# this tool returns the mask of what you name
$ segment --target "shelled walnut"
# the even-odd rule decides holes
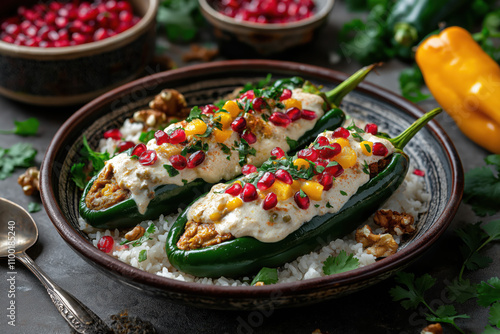
[[[28,196],[35,194],[34,193],[39,191],[39,171],[37,167],[29,167],[23,174],[18,177],[18,184],[22,187],[23,191],[27,197]]]
[[[405,213],[400,213],[396,211],[388,210],[378,210],[375,214],[374,218],[374,222],[379,226],[383,228],[386,233],[394,234],[400,236],[413,233],[416,229],[414,225],[414,218],[412,215]]]
[[[421,334],[441,334],[444,332],[440,323],[435,323],[437,324],[431,324],[424,328],[421,332]]]
[[[357,230],[355,237],[357,242],[362,244],[364,248],[366,248],[367,253],[373,255],[378,258],[381,257],[386,257],[395,254],[397,250],[398,246],[391,234],[374,234],[371,228],[367,224],[365,226]]]
[[[154,110],[163,112],[168,116],[175,116],[180,117],[184,113],[187,117],[187,113],[189,113],[189,110],[183,110],[188,106],[184,97],[181,93],[174,89],[163,89],[160,94],[156,95],[154,99],[149,103],[149,107]]]

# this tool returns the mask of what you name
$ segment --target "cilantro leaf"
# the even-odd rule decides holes
[[[160,6],[158,9],[157,20],[158,24],[164,26],[167,36],[170,40],[177,41],[189,41],[193,39],[204,22],[198,7],[198,2],[195,0],[164,0],[160,2]]]
[[[466,314],[464,314],[456,315],[456,311],[453,305],[442,305],[434,312],[441,315],[437,316],[426,314],[426,320],[430,322],[439,322],[451,324],[455,326],[456,328],[455,319],[467,319],[471,317]]]
[[[28,212],[33,213],[37,212],[41,210],[41,204],[39,203],[34,202],[30,202],[28,205]]]
[[[92,163],[93,169],[93,174],[92,176],[96,174],[104,167],[106,159],[108,161],[110,157],[108,152],[103,153],[97,152],[92,150],[89,145],[85,136],[83,138],[83,147],[81,151],[81,153],[83,157],[88,159]]]
[[[500,301],[500,280],[498,277],[494,277],[485,282],[481,282],[477,287],[478,301],[477,299],[478,304],[484,307],[487,307],[493,303]]]
[[[491,306],[490,309],[489,313],[489,317],[488,319],[490,324],[499,328],[500,328],[500,302],[497,302]]]
[[[459,303],[463,303],[470,299],[477,297],[476,289],[475,285],[471,285],[470,280],[460,280],[456,278],[447,286],[447,290],[450,295],[449,299],[453,301],[457,301]]]
[[[15,127],[13,130],[0,130],[0,134],[16,134],[22,136],[33,136],[37,134],[39,126],[39,121],[35,118],[30,118],[24,121],[14,121]]]
[[[142,262],[146,260],[147,260],[147,251],[148,250],[144,249],[140,251],[138,258],[138,262]]]
[[[398,272],[395,277],[395,281],[407,287],[405,288],[399,285],[391,289],[389,292],[394,301],[400,301],[401,305],[407,310],[416,308],[419,304],[424,302],[424,293],[431,288],[435,283],[437,281],[428,274],[425,274],[416,279],[413,273]]]
[[[500,171],[500,155],[490,155],[485,160],[487,164],[495,167],[496,171],[496,176],[490,168],[486,167],[481,167],[470,170],[465,175],[464,201],[471,206],[475,213],[480,216],[491,215],[495,214],[500,208],[500,178],[497,176]]]
[[[201,119],[202,115],[202,110],[198,107],[196,106],[192,108],[189,115],[186,119],[187,122],[190,122],[195,119]]]
[[[179,174],[179,171],[172,166],[170,165],[164,164],[163,166],[167,171],[169,176],[172,177],[173,177]]]
[[[71,178],[75,183],[78,188],[83,189],[84,189],[88,181],[87,180],[87,176],[85,172],[84,173],[85,163],[81,162],[82,163],[77,163],[71,166],[70,172],[71,176]]]
[[[328,202],[327,201],[326,207],[329,208],[333,208],[333,206]]]
[[[277,268],[271,268],[263,267],[254,278],[251,283],[252,286],[256,284],[258,282],[262,282],[266,285],[274,284],[278,282],[278,273]]]
[[[147,144],[150,140],[154,138],[154,135],[157,130],[149,130],[151,131],[143,132],[141,133],[139,137],[139,141],[145,144]]]
[[[348,195],[345,191],[341,190],[340,189],[340,194],[344,196],[347,196]]]
[[[359,260],[352,255],[354,254],[347,254],[343,249],[337,256],[333,257],[331,256],[326,259],[323,264],[323,271],[325,275],[330,275],[344,272],[348,271],[353,270],[359,267]]]
[[[495,220],[489,222],[482,226],[482,229],[487,233],[489,237],[488,241],[495,240],[500,240],[500,220]]]
[[[23,168],[30,167],[34,165],[34,159],[36,155],[37,151],[29,144],[25,143],[18,143],[13,145],[8,149],[0,148],[0,180],[3,180],[11,176],[16,168]]]
[[[499,333],[498,330],[488,325],[487,327],[486,325],[484,332],[483,330],[482,334],[497,334]]]
[[[298,144],[297,145],[297,141],[292,139],[287,136],[286,139],[286,141],[290,148],[290,150],[292,150],[296,148]]]
[[[145,241],[152,240],[152,238],[150,238],[150,234],[154,233],[156,229],[156,226],[153,224],[151,224],[146,230],[143,236],[136,240],[134,240],[130,241],[125,239],[125,240],[120,243],[120,245],[129,244],[130,242],[133,247],[134,247],[142,245]]]
[[[417,103],[427,99],[432,96],[429,94],[422,94],[421,89],[425,84],[424,79],[422,73],[417,64],[414,64],[413,67],[405,69],[400,73],[399,80],[400,87],[403,97],[415,103]]]
[[[460,237],[464,244],[460,246],[460,251],[464,259],[464,263],[461,269],[459,277],[461,279],[465,267],[469,270],[475,270],[487,267],[492,262],[491,258],[482,255],[477,252],[483,245],[488,236],[480,226],[480,222],[475,224],[467,224],[464,228],[456,230],[456,234]]]

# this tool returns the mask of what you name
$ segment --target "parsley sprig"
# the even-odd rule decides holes
[[[30,144],[26,143],[18,143],[13,145],[9,148],[0,148],[0,180],[3,180],[11,176],[16,168],[25,168],[30,167],[34,165],[34,160],[37,152]]]
[[[153,224],[151,224],[146,230],[143,236],[136,240],[131,240],[133,241],[126,240],[126,239],[121,242],[120,245],[130,244],[134,247],[142,245],[142,243],[153,239],[149,236],[156,231],[156,226]]]
[[[343,250],[335,257],[331,256],[326,259],[323,264],[323,270],[324,274],[329,275],[340,273],[348,271],[353,270],[359,267],[359,260],[352,255],[354,254],[348,254]]]
[[[471,206],[475,213],[479,216],[493,215],[500,210],[500,154],[486,156],[485,161],[487,165],[493,166],[494,171],[488,167],[481,167],[470,170],[465,175],[464,201]]]
[[[89,179],[98,173],[104,166],[106,161],[110,159],[110,156],[108,152],[103,153],[94,151],[91,149],[85,136],[83,138],[83,146],[80,152],[81,156],[80,162],[73,165],[70,170],[71,178],[80,189],[84,189]],[[90,162],[90,167],[89,169],[86,162]]]
[[[35,118],[30,118],[24,121],[14,121],[14,125],[15,125],[14,129],[10,130],[0,130],[0,134],[14,134],[22,136],[33,136],[37,134],[39,126],[39,121]]]

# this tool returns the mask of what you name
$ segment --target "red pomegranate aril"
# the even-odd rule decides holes
[[[314,162],[318,159],[319,155],[317,150],[311,148],[307,148],[299,151],[297,155],[298,157],[299,158],[306,159],[310,161]]]
[[[289,89],[284,89],[280,97],[280,101],[283,101],[292,97],[292,91]]]
[[[131,12],[132,11],[132,7],[131,4],[125,1],[117,1],[117,2],[116,6],[117,10],[123,11],[127,11]]]
[[[180,155],[174,155],[170,157],[169,160],[173,167],[177,170],[182,170],[186,168],[187,166],[187,160],[184,156]]]
[[[241,171],[243,175],[247,175],[256,172],[257,170],[256,166],[249,164],[247,164],[242,167]]]
[[[266,104],[265,100],[263,98],[259,97],[254,99],[253,98],[252,105],[254,110],[258,112],[260,112],[265,108]]]
[[[275,147],[275,148],[271,150],[271,156],[273,156],[277,159],[280,159],[284,157],[285,156],[285,152],[279,147]]]
[[[124,152],[125,151],[135,146],[135,143],[131,141],[123,141],[119,143],[118,143],[117,147],[118,153]]]
[[[256,135],[251,132],[247,130],[245,130],[241,136],[242,140],[243,139],[250,145],[254,144],[257,140],[257,139]]]
[[[342,127],[339,127],[333,131],[332,136],[334,138],[343,138],[347,139],[349,137],[350,133],[348,130]]]
[[[87,39],[83,34],[76,32],[77,33],[73,33],[71,36],[72,39],[77,45],[86,43]]]
[[[96,30],[93,36],[93,38],[95,41],[99,41],[104,39],[110,36],[108,34],[105,28],[100,28]]]
[[[214,114],[216,110],[217,112],[219,109],[218,107],[212,104],[208,104],[210,105],[206,105],[201,108],[202,112],[202,114],[209,115]]]
[[[278,202],[277,195],[274,193],[272,192],[268,194],[267,195],[263,201],[262,206],[264,210],[269,210],[275,207],[277,207],[276,206]]]
[[[318,150],[319,156],[324,159],[330,159],[335,156],[339,154],[341,152],[342,148],[339,143],[333,143],[328,146]]]
[[[179,144],[185,141],[186,139],[186,134],[184,130],[179,128],[173,131],[170,136],[170,143],[176,145],[174,144]]]
[[[326,167],[325,172],[326,172],[330,173],[333,177],[338,177],[343,174],[344,170],[342,166],[339,164],[334,165],[329,167]]]
[[[153,165],[157,160],[157,155],[156,151],[152,150],[145,150],[139,157],[139,162],[141,165],[148,166]]]
[[[309,206],[310,205],[310,201],[308,196],[304,194],[306,196],[302,197],[300,194],[300,191],[299,191],[294,194],[294,199],[299,208],[306,210]]]
[[[236,117],[231,124],[231,126],[232,130],[239,133],[243,132],[247,125],[247,123],[244,117],[238,116],[240,117]]]
[[[256,189],[254,185],[250,183],[246,183],[241,194],[241,197],[244,202],[250,202],[255,200],[258,198],[258,194]]]
[[[199,150],[190,155],[190,156],[187,160],[187,167],[190,168],[194,168],[202,164],[205,159],[205,152],[200,150]]]
[[[302,113],[300,109],[296,107],[292,107],[292,108],[287,109],[286,114],[290,119],[293,122],[301,118],[301,115]]]
[[[257,186],[259,190],[264,191],[268,189],[274,184],[275,180],[275,176],[274,174],[270,172],[266,172],[257,183]]]
[[[291,119],[286,114],[279,112],[274,112],[270,117],[269,119],[273,124],[277,126],[286,127],[291,123]]]
[[[132,150],[131,155],[131,156],[135,156],[140,157],[147,149],[146,145],[142,143],[140,143],[135,146],[136,147]]]
[[[330,143],[328,138],[324,136],[319,136],[316,141],[320,147],[324,146],[328,146]]]
[[[317,118],[317,116],[315,112],[310,110],[302,110],[301,117],[303,119],[309,120],[313,120]]]
[[[413,174],[414,174],[421,177],[425,176],[425,172],[424,171],[419,169],[415,169],[413,172]]]
[[[371,133],[369,134],[376,135],[378,132],[378,127],[377,125],[372,123],[368,123],[367,125],[366,123],[364,130],[367,133]]]
[[[375,142],[377,143],[374,143],[372,149],[373,155],[380,156],[385,156],[388,154],[388,150],[386,146],[383,144],[379,142]]]
[[[109,253],[112,251],[114,244],[114,239],[110,236],[102,236],[99,240],[97,244],[97,248],[101,251],[105,253]]]
[[[240,96],[240,99],[246,98],[250,100],[253,100],[255,97],[254,91],[252,90],[248,90],[250,91],[247,91]]]
[[[323,190],[326,191],[327,191],[332,188],[333,184],[333,175],[327,172],[324,172],[320,174],[319,183],[324,186]]]
[[[240,183],[234,183],[224,191],[226,192],[225,193],[232,195],[234,197],[238,196],[241,192],[242,192],[243,188]]]
[[[156,139],[156,143],[157,145],[161,145],[165,143],[169,143],[169,136],[165,132],[161,130],[157,130],[154,135],[155,139]]]
[[[119,129],[112,129],[106,131],[103,136],[106,139],[111,138],[117,140],[121,140],[122,135]]]
[[[293,183],[293,179],[289,172],[285,170],[280,169],[276,171],[275,176],[278,180],[287,184],[291,184]]]

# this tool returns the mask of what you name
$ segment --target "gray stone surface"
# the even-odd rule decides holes
[[[422,312],[406,311],[397,303],[392,301],[387,291],[396,284],[392,278],[356,294],[306,307],[262,312],[232,312],[205,310],[174,304],[169,301],[145,295],[134,289],[115,282],[90,265],[72,251],[58,234],[44,210],[32,215],[39,225],[40,237],[38,243],[28,252],[46,273],[109,323],[109,316],[128,309],[129,314],[152,322],[159,333],[312,333],[316,328],[333,333],[419,333],[426,323]],[[16,327],[7,326],[7,262],[0,258],[0,333],[38,333],[43,334],[70,333],[69,328],[53,306],[43,287],[33,275],[20,264],[17,265],[16,296]],[[406,270],[418,274],[429,273],[438,279],[438,283],[428,295],[432,306],[436,307],[447,301],[443,282],[456,276],[462,262],[453,230],[458,227],[481,220],[474,215],[469,206],[462,204],[456,217],[448,230],[426,254]],[[41,123],[40,133],[37,137],[25,138],[12,135],[0,135],[0,147],[8,147],[19,141],[32,143],[38,150],[36,161],[39,166],[47,147],[58,128],[77,108],[41,108],[17,103],[0,97],[1,129],[11,128],[13,120],[23,120],[29,117],[37,117]],[[300,51],[291,52],[286,59],[323,66],[350,73],[358,69],[358,64],[345,62],[334,64],[329,63],[329,54],[336,49],[336,32],[348,16],[341,4],[337,4],[327,25],[313,44]],[[447,115],[439,115],[438,120],[456,145],[466,170],[482,165],[487,152],[470,142],[456,127]],[[399,91],[397,79],[400,70],[408,66],[398,61],[391,61],[369,77],[369,81],[395,92]],[[458,321],[466,331],[481,332],[487,322],[487,310],[479,307],[472,300],[463,305],[459,305],[459,311],[470,314],[471,320]],[[38,197],[25,197],[15,180],[22,171],[16,171],[14,176],[0,182],[0,196],[16,202],[26,208],[31,201],[40,202]],[[495,260],[489,268],[465,275],[475,283],[500,274],[500,245],[496,243],[484,251]],[[186,65],[178,60],[185,46],[172,46],[169,51],[180,67]],[[435,101],[428,101],[422,104],[425,110],[436,106]],[[452,328],[446,328],[446,332],[452,332]]]

